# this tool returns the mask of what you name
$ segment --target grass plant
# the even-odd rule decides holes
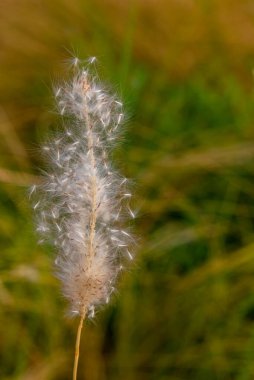
[[[114,285],[119,274],[123,269],[123,258],[134,259],[129,249],[134,240],[129,231],[122,226],[127,215],[134,219],[135,215],[128,204],[132,195],[127,188],[128,180],[117,172],[110,161],[111,151],[119,138],[124,117],[121,101],[107,91],[96,76],[91,73],[91,66],[96,61],[95,57],[89,58],[85,66],[76,56],[72,61],[74,71],[72,79],[54,90],[60,115],[65,116],[64,128],[42,148],[47,160],[49,167],[39,185],[34,184],[29,192],[33,199],[33,208],[37,216],[37,232],[52,243],[58,251],[55,261],[56,273],[61,282],[63,294],[69,302],[69,313],[80,318],[76,341],[75,357],[73,371],[73,380],[77,379],[77,373],[81,333],[84,319],[93,318],[99,306],[108,303],[115,290]]]
[[[254,99],[252,74],[254,37],[250,2],[232,0],[208,2],[132,1],[133,9],[127,8],[127,2],[105,1],[68,1],[44,2],[36,8],[31,1],[7,2],[1,6],[1,29],[2,37],[0,85],[1,90],[0,139],[1,220],[0,329],[0,378],[6,380],[70,380],[73,343],[76,333],[73,322],[66,318],[59,318],[64,307],[58,284],[51,272],[52,255],[50,247],[37,246],[33,230],[32,215],[26,200],[26,187],[38,179],[41,160],[37,153],[38,144],[58,122],[58,116],[48,111],[52,101],[49,73],[55,78],[62,57],[66,57],[65,46],[82,56],[95,55],[103,62],[102,76],[108,78],[123,99],[131,122],[120,150],[113,155],[126,177],[135,178],[138,185],[135,191],[140,212],[134,229],[141,238],[135,267],[125,274],[115,301],[96,318],[96,325],[87,324],[79,369],[80,378],[92,380],[167,380],[191,379],[204,380],[252,380],[254,375],[253,356],[254,301],[253,218]]]

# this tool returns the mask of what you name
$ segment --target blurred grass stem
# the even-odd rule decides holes
[[[81,334],[85,317],[85,313],[81,316],[77,332],[76,342],[75,347],[75,353],[73,371],[73,380],[76,380],[77,378],[77,373],[79,357],[80,348],[80,344]]]

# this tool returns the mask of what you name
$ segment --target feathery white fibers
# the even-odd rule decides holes
[[[57,256],[55,262],[57,275],[61,281],[64,296],[69,300],[71,313],[83,316],[87,315],[93,317],[96,306],[107,303],[114,289],[114,284],[118,274],[122,268],[121,259],[126,257],[132,260],[132,256],[128,248],[133,240],[128,230],[122,228],[123,223],[127,216],[133,218],[134,214],[128,204],[131,194],[126,188],[128,181],[113,169],[109,160],[112,147],[117,139],[123,119],[122,103],[113,95],[108,92],[91,72],[89,65],[95,61],[93,57],[84,68],[76,58],[74,64],[73,77],[54,91],[60,113],[64,117],[65,123],[64,131],[45,146],[43,150],[46,155],[49,168],[41,185],[31,187],[31,193],[38,194],[33,207],[37,214],[38,225],[37,231],[53,242],[57,249]]]

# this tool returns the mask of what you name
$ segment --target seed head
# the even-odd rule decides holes
[[[70,311],[74,314],[93,316],[95,308],[103,303],[107,303],[114,290],[114,284],[119,272],[123,266],[121,261],[125,258],[132,260],[133,256],[130,251],[133,241],[130,231],[124,229],[124,222],[128,217],[132,218],[136,215],[131,209],[129,203],[131,194],[127,188],[128,180],[120,175],[114,168],[110,160],[110,153],[115,142],[119,137],[124,117],[121,101],[107,91],[95,75],[91,73],[91,66],[96,60],[93,56],[84,67],[78,59],[73,60],[75,63],[71,79],[55,89],[55,96],[59,112],[63,116],[65,123],[63,131],[42,147],[49,169],[45,174],[41,185],[32,187],[30,191],[37,220],[37,231],[42,235],[42,239],[48,239],[56,248],[57,252],[55,262],[57,276],[61,280],[63,293],[70,303]]]

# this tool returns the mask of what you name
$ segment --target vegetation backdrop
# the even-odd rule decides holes
[[[115,158],[125,175],[134,179],[135,207],[140,211],[134,227],[138,242],[135,265],[121,279],[118,295],[108,307],[96,316],[95,322],[86,324],[82,340],[79,379],[92,380],[223,380],[250,380],[254,378],[254,102],[252,70],[254,66],[254,2],[249,0],[197,0],[132,0],[128,1],[112,0],[2,0],[0,6],[0,28],[1,32],[0,69],[0,242],[1,246],[0,275],[0,378],[4,380],[68,380],[71,376],[77,321],[65,317],[65,303],[60,294],[59,285],[52,274],[53,248],[38,245],[27,195],[28,186],[37,179],[43,166],[38,150],[39,142],[62,122],[55,112],[51,85],[66,74],[66,59],[73,53],[83,58],[98,56],[100,76],[122,96],[129,119],[126,136]]]

